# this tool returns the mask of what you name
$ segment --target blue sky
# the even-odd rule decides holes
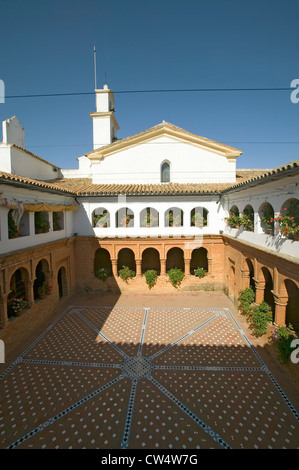
[[[184,0],[59,0],[0,0],[1,23],[0,32],[1,46],[0,77],[5,83],[5,103],[0,104],[0,122],[16,114],[25,129],[25,143],[27,149],[63,168],[78,168],[76,157],[92,150],[92,121],[89,113],[95,111],[93,53],[94,42],[97,50],[97,84],[100,89],[106,81],[115,94],[116,117],[119,124],[118,138],[123,138],[145,130],[165,120],[194,133],[241,149],[245,153],[237,159],[237,168],[271,168],[291,161],[299,157],[299,104],[292,103],[289,91],[208,92],[120,93],[125,91],[198,89],[207,88],[289,88],[293,79],[299,79],[298,44],[299,1],[295,0],[272,1],[268,0]],[[91,95],[29,98],[8,98],[17,95],[85,92]]]

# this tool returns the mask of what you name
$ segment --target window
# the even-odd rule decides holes
[[[161,182],[170,182],[170,167],[169,163],[165,162],[164,162],[161,167]]]

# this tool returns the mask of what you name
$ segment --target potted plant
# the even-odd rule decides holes
[[[18,228],[13,218],[12,214],[12,210],[9,210],[8,215],[8,233],[9,239],[19,238],[22,228],[24,224],[20,225],[20,227]]]
[[[274,233],[274,211],[272,207],[269,203],[266,203],[263,208],[262,211],[261,219],[263,223],[264,223],[269,234],[273,235]]]
[[[280,213],[279,216],[273,219],[274,221],[279,223],[279,229],[282,235],[286,236],[287,238],[295,240],[299,240],[299,205],[296,201],[292,201],[288,208],[283,208]]]
[[[202,228],[202,227],[207,225],[207,221],[203,216],[201,213],[196,213],[192,215],[191,220],[191,226]]]
[[[128,279],[134,278],[136,273],[128,267],[127,266],[123,266],[122,269],[119,270],[119,276],[123,281],[128,282]]]
[[[154,216],[151,212],[147,212],[147,213],[142,222],[142,226],[145,227],[145,226],[149,228],[149,227],[154,226],[156,222],[158,219],[159,218],[155,217]]]
[[[93,216],[93,226],[96,227],[106,228],[108,227],[108,223],[109,219],[108,220],[108,215],[107,213],[103,213],[103,214]]]
[[[123,227],[129,227],[133,216],[127,215],[125,215],[120,222],[120,225]]]
[[[254,213],[252,208],[250,207],[249,209],[248,207],[243,210],[240,222],[244,229],[244,230],[249,231],[253,231],[254,225]]]
[[[228,226],[232,228],[239,228],[242,222],[241,221],[241,217],[236,212],[230,211],[229,212],[229,217],[225,217],[225,218],[227,225]]]
[[[20,298],[15,298],[13,302],[13,307],[14,315],[16,316],[20,316],[22,313],[23,309],[27,306],[27,302],[24,299]]]
[[[172,211],[170,211],[166,216],[166,221],[168,221],[169,228],[170,227],[178,227],[182,225],[181,215],[179,214],[175,216],[174,216]]]
[[[51,293],[51,286],[50,286],[45,282],[42,283],[42,284],[37,290],[39,298],[43,298]]]
[[[53,231],[58,231],[62,230],[60,214],[57,212],[53,212]]]
[[[37,234],[49,232],[50,224],[47,218],[46,213],[42,212],[35,212],[35,233]]]

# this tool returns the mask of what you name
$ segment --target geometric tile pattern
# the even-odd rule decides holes
[[[228,309],[223,308],[140,308],[82,306],[69,308],[7,368],[0,377],[0,448],[121,449],[279,448],[299,448],[299,414],[273,376]]]

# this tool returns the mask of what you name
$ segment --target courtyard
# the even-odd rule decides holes
[[[9,355],[9,362],[0,365],[0,448],[5,449],[215,449],[290,449],[299,448],[298,390],[259,341],[254,339],[246,328],[246,322],[235,312],[232,304],[224,294],[207,292],[169,295],[122,295],[116,299],[108,295],[93,295],[74,298],[52,317],[40,332],[35,331],[25,344]]]

